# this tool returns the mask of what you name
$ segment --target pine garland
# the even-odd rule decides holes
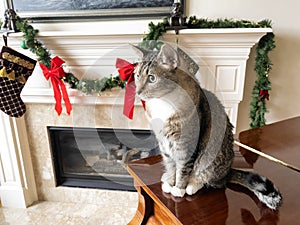
[[[269,98],[269,94],[268,91],[271,90],[271,84],[269,80],[269,74],[272,64],[268,53],[275,48],[273,33],[268,33],[263,37],[261,38],[256,48],[255,69],[257,76],[252,92],[252,98],[250,106],[250,117],[251,121],[250,126],[252,128],[265,125],[266,102]],[[190,29],[236,28],[271,28],[271,20],[263,20],[259,22],[255,22],[244,20],[221,19],[213,20],[198,18],[192,16],[187,19],[186,27]],[[81,91],[87,94],[98,93],[114,87],[119,87],[123,88],[125,86],[125,82],[121,80],[119,76],[115,76],[105,77],[99,80],[78,79],[71,73],[66,73],[66,77],[62,79],[69,84],[70,87]],[[49,67],[51,62],[51,55],[49,51],[36,37],[39,31],[35,29],[26,21],[18,17],[16,25],[18,30],[23,32],[23,40],[20,45],[25,49],[27,48],[32,52],[37,55],[38,61]],[[163,43],[157,40],[166,32],[169,25],[167,18],[160,22],[155,25],[152,21],[149,24],[149,33],[145,35],[141,44],[141,47],[148,49],[160,48]]]
[[[272,68],[272,64],[269,56],[269,52],[275,48],[274,35],[273,33],[269,33],[260,39],[256,49],[255,66],[255,70],[257,75],[257,79],[253,88],[252,93],[252,98],[250,104],[250,117],[251,121],[250,126],[252,128],[263,126],[266,122],[265,117],[265,113],[268,112],[266,108],[266,99],[269,100],[269,95],[268,91],[271,90],[271,84],[269,80],[269,73]]]
[[[71,88],[79,90],[87,94],[98,93],[114,87],[121,87],[121,88],[125,87],[125,82],[121,80],[119,76],[115,76],[105,77],[99,80],[99,79],[94,80],[82,79],[80,80],[70,72],[65,72],[66,76],[63,79],[63,81],[69,84]],[[23,32],[23,39],[20,45],[23,49],[28,49],[36,55],[38,61],[50,68],[51,60],[51,55],[46,47],[39,41],[38,41],[36,37],[39,31],[31,26],[27,21],[22,19],[18,17],[17,19],[16,26],[19,31]]]
[[[44,47],[42,43],[36,39],[36,35],[37,35],[39,31],[38,30],[33,28],[28,22],[19,18],[18,18],[16,22],[16,25],[17,29],[23,33],[23,41],[21,42],[21,46],[25,49],[29,49],[32,53],[36,54],[37,58],[38,61],[50,68],[51,58],[51,56],[48,50]]]

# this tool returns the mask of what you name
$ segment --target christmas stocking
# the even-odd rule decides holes
[[[8,47],[3,46],[0,54],[0,109],[8,115],[12,117],[21,117],[26,111],[26,107],[20,96],[22,90],[28,78],[32,73],[35,67],[36,61]]]

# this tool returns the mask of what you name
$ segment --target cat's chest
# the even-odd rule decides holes
[[[146,102],[146,106],[148,118],[151,125],[151,127],[155,134],[157,139],[161,142],[164,138],[164,129],[166,124],[168,120],[176,111],[173,105],[170,103],[164,100],[160,99],[151,99]]]
[[[168,119],[173,115],[176,113],[176,109],[174,105],[170,102],[160,99],[152,99],[146,102],[146,106],[151,126],[160,144],[161,151],[165,153],[170,155],[171,151],[170,147],[172,142],[172,146],[174,146],[174,143],[166,137],[165,134],[167,132],[166,127],[170,127],[168,125],[169,122]]]
[[[176,111],[175,107],[172,103],[161,99],[155,98],[148,101],[146,102],[148,114],[151,120],[159,120],[162,122],[166,122],[166,120],[172,116]]]

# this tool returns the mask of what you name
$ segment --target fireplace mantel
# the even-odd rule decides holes
[[[180,46],[188,52],[198,63],[200,67],[197,77],[202,86],[214,92],[219,96],[225,107],[232,123],[236,126],[238,106],[243,97],[246,64],[251,48],[264,35],[272,30],[268,28],[239,28],[235,29],[193,29],[181,30],[176,38],[174,31],[169,31],[161,39],[165,41],[175,42],[177,37]],[[53,56],[58,55],[66,61],[67,69],[80,77],[85,77],[91,71],[99,71],[100,76],[109,76],[117,57],[134,60],[134,56],[127,56],[128,44],[136,44],[140,42],[144,34],[147,23],[143,22],[130,22],[123,26],[116,27],[117,22],[104,25],[89,23],[83,28],[74,25],[73,28],[64,24],[60,24],[59,30],[49,29],[47,24],[39,26],[39,38],[51,52]],[[0,150],[0,165],[6,165],[0,168],[0,177],[1,181],[0,194],[3,206],[20,207],[28,206],[37,199],[35,182],[33,178],[36,174],[33,170],[31,163],[31,152],[50,156],[50,150],[43,144],[36,145],[37,149],[29,149],[26,130],[30,128],[25,126],[24,117],[15,120],[2,113],[0,118],[5,125],[1,131],[15,138],[7,138],[5,142],[1,142],[2,146]],[[38,65],[33,74],[29,79],[22,93],[22,98],[25,103],[30,105],[54,103],[53,92],[49,82],[45,80]],[[117,104],[121,105],[123,96],[120,90],[107,91],[100,96],[85,96],[81,92],[69,89],[72,104],[102,105]],[[36,57],[32,53],[19,47],[23,35],[18,34],[10,34],[8,40],[9,46],[31,57]],[[52,185],[52,177],[47,174],[52,171],[51,163],[44,167],[47,173],[38,172]],[[41,120],[38,121],[43,123],[40,133],[40,138],[46,139],[46,126],[55,123]],[[24,195],[23,200],[13,197]],[[56,187],[48,189],[42,185],[43,190],[52,190]],[[45,193],[46,199],[52,198],[46,195],[50,193]],[[38,112],[29,111],[33,114]],[[44,183],[40,180],[39,185]],[[59,123],[62,125],[62,118]],[[64,29],[65,25],[69,29]],[[53,198],[58,195],[52,195]]]
[[[224,28],[220,29],[189,29],[181,30],[176,38],[174,31],[168,31],[162,38],[162,40],[174,43],[177,39],[180,46],[189,53],[192,58],[199,64],[200,68],[197,77],[203,87],[215,93],[220,99],[224,105],[232,123],[236,127],[238,111],[238,104],[243,98],[244,83],[246,71],[246,63],[253,45],[258,42],[260,38],[268,32],[273,32],[270,28]],[[53,56],[57,55],[66,61],[66,69],[72,72],[77,76],[87,78],[96,71],[97,75],[91,78],[100,78],[115,73],[114,63],[117,57],[132,60],[138,60],[132,54],[128,53],[129,44],[136,44],[140,42],[145,32],[142,28],[143,23],[140,23],[136,26],[132,26],[131,29],[113,29],[106,25],[89,30],[86,27],[83,32],[77,29],[72,30],[54,31],[40,31],[38,38],[50,49]],[[43,76],[38,65],[33,74],[29,79],[22,93],[22,97],[25,103],[54,103],[53,92],[50,86],[50,82],[46,81]],[[116,92],[104,94],[100,97],[84,96],[82,93],[75,90],[69,90],[72,104],[110,104],[111,101],[115,104],[122,104],[122,100],[114,101],[111,100],[121,98],[121,94],[114,95]],[[29,51],[20,49],[19,44],[21,38],[21,34],[13,34],[9,39],[10,46],[28,54]],[[80,101],[77,100],[80,95]]]

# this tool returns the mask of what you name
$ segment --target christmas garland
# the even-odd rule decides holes
[[[256,49],[255,66],[255,70],[257,74],[257,79],[253,88],[250,109],[251,128],[257,127],[265,125],[266,102],[269,98],[269,94],[268,91],[271,90],[271,85],[269,79],[269,74],[272,64],[268,55],[271,50],[275,47],[273,33],[268,33],[260,39]],[[105,77],[99,80],[79,79],[71,73],[69,71],[63,79],[64,82],[68,83],[70,87],[81,91],[86,94],[99,93],[114,87],[125,87],[125,82],[121,80],[119,76],[115,76]],[[187,28],[192,29],[232,28],[271,28],[271,20],[263,20],[259,22],[253,22],[245,20],[217,19],[218,20],[199,19],[194,16],[190,16],[187,20],[186,24]],[[19,31],[23,32],[23,39],[20,46],[25,49],[27,48],[37,56],[38,61],[49,67],[51,62],[51,56],[48,50],[36,37],[38,30],[34,29],[27,21],[18,17],[16,25]],[[169,25],[167,18],[155,25],[152,21],[149,24],[149,33],[145,35],[141,44],[141,47],[152,49],[156,48],[160,49],[162,42],[156,41],[166,32]]]
[[[105,91],[106,89],[110,89],[114,87],[124,87],[126,83],[122,81],[119,76],[114,77],[112,76],[103,78],[99,80],[94,80],[82,79],[80,80],[70,72],[65,72],[66,76],[63,79],[63,81],[69,84],[71,88],[79,90],[84,93],[89,94],[97,92],[97,93]],[[50,67],[51,60],[51,56],[47,48],[45,48],[41,42],[37,40],[36,35],[38,34],[38,30],[33,28],[27,21],[20,18],[17,19],[16,26],[19,31],[23,32],[23,39],[20,44],[23,49],[28,49],[32,52],[37,56],[39,62],[40,62],[48,67]]]

